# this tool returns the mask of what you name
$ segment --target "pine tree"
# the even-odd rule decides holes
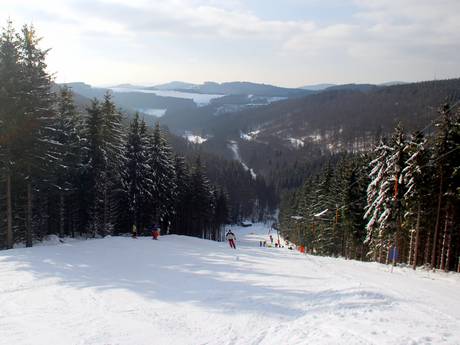
[[[122,225],[125,229],[129,230],[134,223],[139,230],[143,224],[147,224],[148,219],[144,212],[147,205],[151,202],[154,183],[151,176],[151,170],[148,164],[148,148],[147,131],[144,120],[139,121],[139,115],[136,113],[130,125],[125,151],[126,152],[124,164],[122,182],[128,214]]]
[[[211,196],[211,190],[209,181],[205,175],[203,167],[201,163],[200,157],[198,157],[193,168],[191,176],[191,199],[192,221],[192,231],[194,236],[198,236],[202,238],[207,238],[208,233],[207,232],[210,219],[212,215],[210,211],[212,203]]]
[[[452,221],[455,213],[456,197],[456,191],[459,185],[459,181],[455,174],[455,166],[458,162],[460,158],[459,150],[460,142],[458,126],[459,126],[458,114],[455,113],[455,109],[446,103],[439,111],[440,116],[436,124],[437,130],[437,134],[435,138],[435,149],[434,162],[437,173],[438,187],[438,197],[436,215],[436,222],[433,236],[431,258],[431,267],[438,267],[444,269],[446,261],[449,263],[449,258],[446,258],[447,250],[447,243],[451,235]],[[444,227],[442,243],[439,243],[440,236],[439,235],[442,222],[442,216],[444,212]]]
[[[51,89],[52,81],[51,77],[47,74],[45,58],[48,51],[39,48],[40,37],[38,38],[32,26],[24,26],[22,30],[22,42],[21,52],[22,68],[24,76],[23,95],[22,101],[23,109],[21,120],[22,124],[21,145],[21,166],[23,170],[27,188],[26,221],[26,246],[32,246],[33,238],[33,199],[35,190],[40,190],[43,180],[41,176],[57,158],[57,147],[52,139],[55,114],[53,106],[55,99]]]
[[[162,134],[159,123],[157,123],[150,138],[149,157],[148,163],[151,168],[151,172],[154,185],[153,188],[153,200],[152,204],[153,208],[154,221],[162,227],[166,233],[169,233],[169,229],[174,212],[176,191],[174,166],[172,153],[170,148]]]
[[[59,234],[62,238],[66,232],[65,229],[66,217],[67,219],[67,229],[71,229],[72,236],[74,236],[74,229],[77,223],[78,218],[77,213],[78,204],[75,202],[76,192],[79,186],[79,180],[81,171],[83,143],[81,136],[82,126],[79,114],[75,106],[71,89],[65,86],[60,89],[56,107],[56,123],[55,128],[54,139],[58,144],[58,155],[59,159],[55,167],[54,174],[55,186],[57,187],[59,196]]]
[[[415,132],[406,145],[405,150],[409,157],[406,162],[406,166],[402,171],[402,178],[403,182],[406,186],[406,191],[404,196],[406,211],[404,217],[405,228],[411,233],[411,239],[409,249],[408,263],[415,269],[417,265],[419,254],[421,231],[424,221],[424,216],[428,208],[429,188],[432,184],[430,180],[431,173],[428,166],[430,153],[427,149],[427,141],[422,132]]]
[[[20,38],[14,29],[11,21],[8,21],[6,27],[2,29],[2,34],[0,38],[0,79],[2,83],[0,91],[0,171],[6,186],[5,190],[6,194],[6,248],[8,249],[13,247],[14,240],[13,235],[13,217],[12,194],[12,178],[18,157],[18,147],[20,139],[21,124],[17,119],[21,117],[21,100],[23,96],[22,90],[22,86],[24,82],[23,77],[20,52],[21,44]]]
[[[436,214],[436,222],[433,237],[431,261],[431,266],[443,269],[450,264],[451,250],[450,252],[453,222],[456,212],[458,212],[458,200],[456,197],[456,192],[460,185],[458,178],[455,173],[456,168],[460,159],[459,147],[460,145],[459,117],[454,108],[450,104],[445,104],[439,112],[440,116],[436,124],[437,128],[437,134],[435,138],[435,154],[433,158],[437,174],[438,186],[438,200]],[[441,243],[439,234],[443,222],[444,222],[443,235]]]
[[[175,200],[174,210],[174,217],[172,223],[172,233],[186,235],[191,235],[191,221],[192,217],[191,210],[191,178],[190,173],[186,165],[184,158],[176,154],[174,161],[175,179],[176,188],[177,192]]]
[[[95,98],[87,109],[87,116],[84,130],[84,134],[87,147],[84,159],[82,180],[84,187],[79,197],[81,204],[82,218],[86,220],[84,222],[93,238],[102,229],[104,202],[104,186],[106,166],[106,158],[104,148],[103,128],[104,124],[104,120],[101,109],[100,102]]]
[[[384,245],[389,236],[388,234],[390,226],[389,222],[391,213],[391,205],[393,194],[391,179],[391,174],[389,170],[388,163],[392,150],[386,143],[383,138],[379,145],[374,149],[375,159],[370,162],[371,171],[369,177],[371,181],[367,189],[367,202],[366,211],[364,218],[369,220],[366,226],[367,234],[365,243],[369,245],[370,250],[369,254],[373,255],[374,260],[382,262]]]
[[[102,148],[104,152],[104,170],[102,175],[103,193],[103,207],[102,230],[102,235],[113,232],[113,225],[117,210],[117,199],[121,191],[121,168],[123,164],[125,141],[125,135],[122,120],[122,116],[121,112],[117,110],[115,104],[113,103],[111,94],[108,91],[104,96],[100,108],[103,120],[102,135]]]

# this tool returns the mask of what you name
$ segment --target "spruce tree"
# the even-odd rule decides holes
[[[204,169],[201,163],[200,157],[198,157],[193,167],[191,177],[191,199],[192,221],[192,227],[193,235],[203,238],[207,238],[207,232],[210,219],[212,215],[210,211],[212,203],[211,196],[211,189],[209,181],[204,173]]]
[[[402,171],[402,176],[403,182],[406,186],[406,191],[404,195],[405,205],[404,225],[411,235],[411,239],[409,249],[408,264],[412,264],[413,269],[417,267],[420,245],[421,227],[426,224],[426,219],[427,211],[430,207],[429,202],[430,195],[429,194],[432,185],[431,174],[431,170],[428,165],[430,152],[427,149],[427,141],[422,132],[416,131],[406,145],[405,150],[409,157],[406,162],[406,166]]]
[[[55,114],[53,106],[55,99],[51,87],[53,78],[47,73],[45,59],[48,51],[39,48],[40,37],[38,38],[32,26],[23,26],[22,31],[21,61],[24,79],[22,104],[23,106],[20,120],[22,127],[20,148],[21,158],[21,166],[26,184],[27,193],[26,198],[26,246],[32,246],[33,240],[33,204],[34,192],[43,188],[43,175],[57,158],[57,149],[55,143],[52,139],[55,122]]]
[[[20,119],[22,106],[21,101],[23,97],[22,87],[24,83],[24,78],[21,61],[21,42],[17,33],[14,29],[11,21],[8,21],[6,27],[2,29],[2,33],[0,39],[0,79],[2,82],[0,89],[0,169],[2,183],[5,182],[6,204],[6,237],[5,241],[7,249],[12,248],[14,243],[13,232],[13,211],[12,180],[17,164],[19,144],[21,137],[21,122],[17,120]]]
[[[60,89],[57,101],[56,108],[56,121],[54,139],[58,144],[58,160],[55,165],[54,174],[55,187],[57,188],[59,201],[59,235],[62,237],[65,233],[70,234],[65,229],[65,223],[67,223],[67,228],[73,237],[75,227],[78,226],[78,203],[75,201],[81,172],[82,156],[83,148],[81,114],[79,114],[74,103],[73,96],[71,89],[65,86]]]
[[[148,165],[150,165],[153,183],[153,199],[152,203],[153,211],[153,220],[162,227],[166,233],[168,233],[174,211],[176,191],[174,166],[172,152],[161,131],[159,123],[157,123],[150,138],[149,155]]]
[[[148,220],[144,210],[152,199],[153,183],[150,168],[148,164],[148,143],[145,122],[140,120],[138,114],[136,113],[130,125],[126,142],[124,166],[122,170],[122,184],[124,192],[128,214],[122,225],[125,229],[130,230],[133,223],[139,229],[141,229],[141,224],[146,224]]]
[[[104,152],[104,170],[102,175],[103,193],[103,205],[102,228],[103,235],[112,232],[115,218],[118,211],[117,200],[121,192],[121,168],[123,165],[125,141],[125,135],[122,120],[122,115],[113,102],[111,93],[107,92],[104,96],[103,100],[100,106],[100,110],[103,118],[102,137],[102,148]]]

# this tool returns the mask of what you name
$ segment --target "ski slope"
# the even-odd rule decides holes
[[[16,249],[0,252],[0,344],[80,344],[131,344],[135,345],[198,344],[234,345],[239,344],[408,344],[460,344],[460,280],[458,274],[436,273],[399,268],[391,272],[383,265],[303,255],[285,248],[259,248],[259,239],[268,240],[267,230],[262,224],[247,228],[236,228],[237,250],[229,249],[226,244],[179,236],[165,236],[156,241],[146,238],[135,239],[119,237],[73,242],[58,245]]]

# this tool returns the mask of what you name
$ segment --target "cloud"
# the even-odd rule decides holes
[[[258,76],[293,79],[302,77],[296,70],[312,73],[312,67],[304,67],[305,63],[315,68],[314,73],[328,75],[335,73],[352,82],[355,75],[344,71],[358,70],[371,73],[368,80],[386,78],[391,72],[389,68],[404,73],[400,78],[424,78],[426,70],[433,69],[436,64],[449,66],[451,76],[460,68],[457,56],[460,46],[460,0],[348,0],[349,11],[342,11],[348,2],[336,0],[290,0],[285,2],[250,0],[262,6],[273,6],[275,14],[267,17],[243,0],[67,0],[63,1],[43,0],[39,1],[2,0],[2,13],[11,15],[16,21],[34,21],[47,40],[45,42],[54,48],[52,60],[60,70],[73,63],[84,61],[88,64],[108,60],[111,67],[119,61],[124,68],[131,68],[137,63],[147,69],[149,60],[157,67],[163,65],[189,76],[191,72],[185,69],[186,61],[201,61],[203,79],[213,79],[208,70],[224,75],[217,67],[228,63],[234,67],[233,73],[249,73],[246,79]],[[335,11],[330,20],[321,20],[314,15],[293,13],[290,18],[276,16],[276,8],[283,6],[284,13],[306,4],[325,11],[322,17],[327,17],[328,11]],[[274,69],[282,65],[288,75]],[[377,66],[385,66],[379,72]],[[229,74],[228,80],[236,78]],[[199,69],[197,62],[193,67]]]

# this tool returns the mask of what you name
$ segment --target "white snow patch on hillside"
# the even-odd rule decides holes
[[[250,172],[253,179],[256,179],[257,176],[253,169],[248,167],[243,161],[239,153],[239,149],[238,144],[237,142],[232,140],[233,141],[229,141],[228,146],[230,148],[234,155],[234,159],[240,162],[243,167],[245,170]]]
[[[307,140],[307,137],[310,141],[317,142],[321,141],[324,138],[318,133],[314,133],[316,134],[307,135],[309,136],[305,137]]]
[[[168,109],[157,109],[149,108],[147,109],[137,109],[141,112],[151,116],[160,117],[164,116],[167,110]]]
[[[198,106],[204,106],[209,104],[211,100],[223,97],[225,95],[217,94],[208,94],[188,92],[184,92],[172,90],[157,90],[137,88],[112,88],[113,92],[119,92],[121,93],[126,92],[130,92],[130,93],[134,92],[149,93],[164,97],[170,97],[186,99],[190,99],[194,101]]]
[[[201,344],[213,345],[344,344],[350,345],[437,344],[459,345],[460,335],[460,281],[459,274],[397,268],[392,273],[386,265],[305,255],[283,248],[259,247],[259,240],[269,241],[269,235],[277,236],[261,223],[247,228],[234,227],[237,239],[237,250],[230,249],[227,244],[174,235],[161,237],[157,242],[147,238],[115,237],[49,246],[0,251],[0,344],[30,345],[69,344],[99,345],[106,344],[166,345]]]
[[[196,135],[188,132],[182,136],[190,142],[196,144],[201,144],[207,141],[207,138],[202,137],[198,135]]]
[[[294,138],[290,137],[292,138],[288,138],[289,141],[294,148],[300,148],[304,146],[304,141],[300,139]]]
[[[248,132],[247,134],[242,132],[240,134],[240,138],[244,140],[250,141],[255,139],[260,132],[260,130],[256,130],[254,131]]]
[[[240,134],[240,138],[244,140],[250,141],[254,139],[248,134],[246,134],[242,132]]]

